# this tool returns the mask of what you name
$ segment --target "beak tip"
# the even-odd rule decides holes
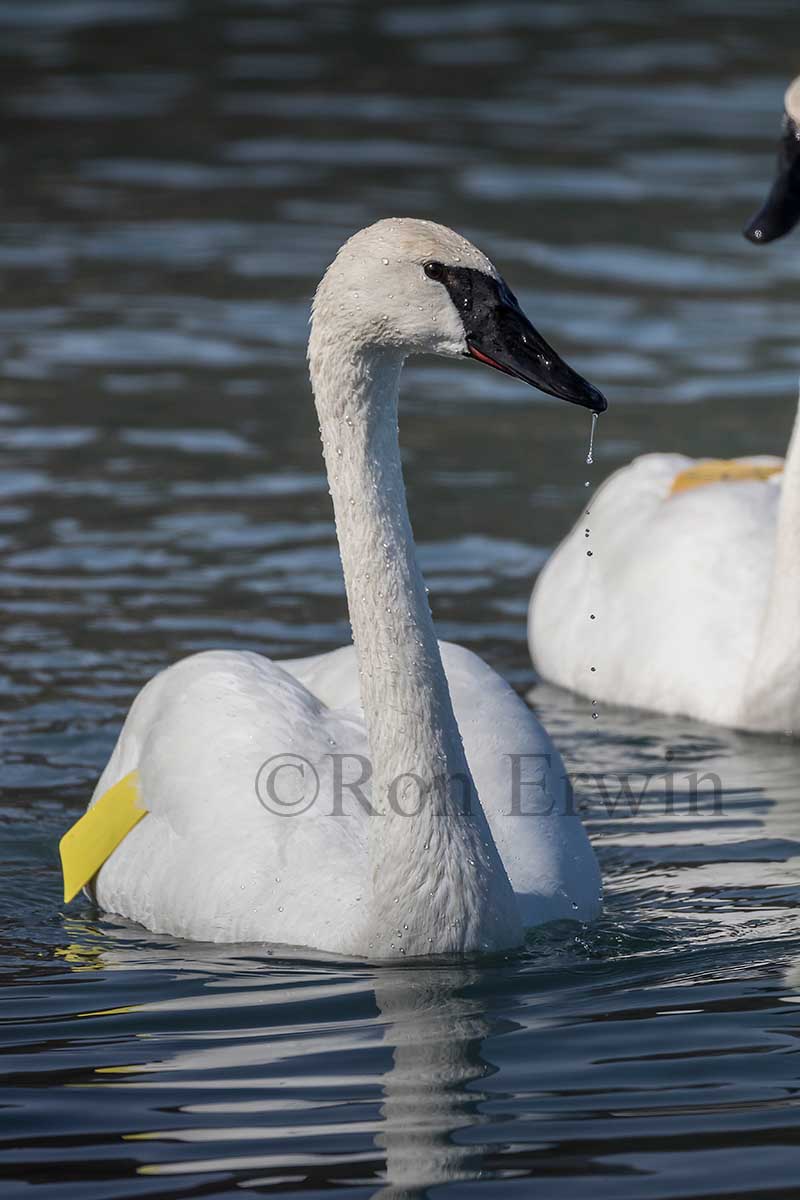
[[[600,414],[604,413],[608,408],[608,402],[603,393],[591,385],[589,385],[589,399],[588,406],[593,413]]]

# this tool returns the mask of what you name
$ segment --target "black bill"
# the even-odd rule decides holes
[[[606,411],[607,402],[602,393],[566,364],[537,331],[522,311],[516,299],[504,282],[476,269],[445,266],[441,278],[463,320],[469,356],[551,395],[583,406],[597,413]]]
[[[765,203],[744,229],[744,236],[756,244],[770,242],[790,232],[800,218],[800,128],[787,114],[784,119],[784,129],[779,148],[776,176]]]

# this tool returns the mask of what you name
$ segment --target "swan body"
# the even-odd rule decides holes
[[[734,460],[731,478],[720,478],[715,466],[674,454],[646,454],[615,473],[597,493],[545,567],[533,591],[528,621],[529,643],[534,665],[544,678],[600,701],[686,715],[746,730],[800,735],[800,410],[785,460],[768,457]],[[788,87],[776,177],[767,200],[743,232],[755,244],[767,243],[788,233],[800,219],[800,76]]]
[[[783,460],[765,457],[736,461],[761,468],[758,477],[716,481],[676,492],[675,481],[699,463],[679,454],[647,454],[611,475],[587,505],[573,529],[546,564],[533,591],[529,614],[529,642],[535,668],[544,678],[599,701],[691,716],[714,723],[750,729],[800,732],[800,645],[796,631],[800,614],[800,576],[789,559],[795,546],[800,514],[800,440],[795,433],[790,471],[778,471]]]
[[[110,761],[98,785],[97,796],[137,767],[149,811],[100,871],[95,886],[98,903],[157,932],[210,941],[282,943],[340,953],[379,957],[426,953],[440,937],[436,905],[423,905],[413,930],[407,928],[410,897],[428,894],[437,880],[424,853],[407,862],[397,882],[397,914],[371,945],[369,824],[392,826],[411,819],[390,813],[370,815],[348,784],[359,780],[370,751],[361,706],[356,650],[351,646],[314,658],[278,663],[249,652],[207,651],[178,662],[151,680],[137,697]],[[598,912],[601,888],[598,870],[579,817],[571,814],[563,763],[544,729],[510,687],[477,656],[458,646],[441,644],[441,652],[469,766],[494,839],[512,886],[523,928],[562,918],[588,920]],[[512,763],[503,754],[525,755],[521,814],[513,812]],[[296,763],[304,770],[308,791],[290,765],[275,775],[271,789],[263,764]],[[343,787],[336,792],[334,755],[341,764]],[[359,790],[371,804],[375,794],[369,780]],[[457,875],[450,881],[457,898],[462,897]],[[309,809],[303,807],[318,785],[320,790]]]
[[[398,444],[397,405],[400,370],[408,354],[425,351],[479,360],[597,411],[605,407],[604,398],[561,361],[529,323],[491,263],[463,237],[429,222],[393,218],[362,231],[344,245],[320,284],[313,306],[309,362],[340,545],[354,644],[325,655],[279,663],[249,652],[213,651],[188,657],[154,677],[135,699],[91,803],[134,770],[147,814],[114,850],[93,880],[98,904],[158,932],[205,940],[271,942],[375,959],[499,950],[519,945],[525,927],[563,917],[590,920],[600,909],[600,876],[558,755],[544,730],[514,692],[472,652],[437,642],[407,512]]]

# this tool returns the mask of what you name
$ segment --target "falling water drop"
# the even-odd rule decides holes
[[[596,426],[599,414],[597,412],[593,412],[591,418],[590,442],[586,459],[586,465],[593,465],[593,449]]]

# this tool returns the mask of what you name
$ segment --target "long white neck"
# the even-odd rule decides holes
[[[519,944],[522,936],[516,901],[473,785],[453,710],[408,515],[398,441],[397,408],[399,378],[404,359],[401,352],[354,346],[316,315],[309,344],[309,363],[334,508],[352,629],[360,669],[361,695],[371,754],[373,815],[367,820],[372,891],[367,951],[376,957],[497,949]]]
[[[745,710],[749,725],[763,723],[764,727],[800,734],[800,407],[798,409],[781,479],[781,491],[776,532],[775,551],[768,603],[746,691]]]

